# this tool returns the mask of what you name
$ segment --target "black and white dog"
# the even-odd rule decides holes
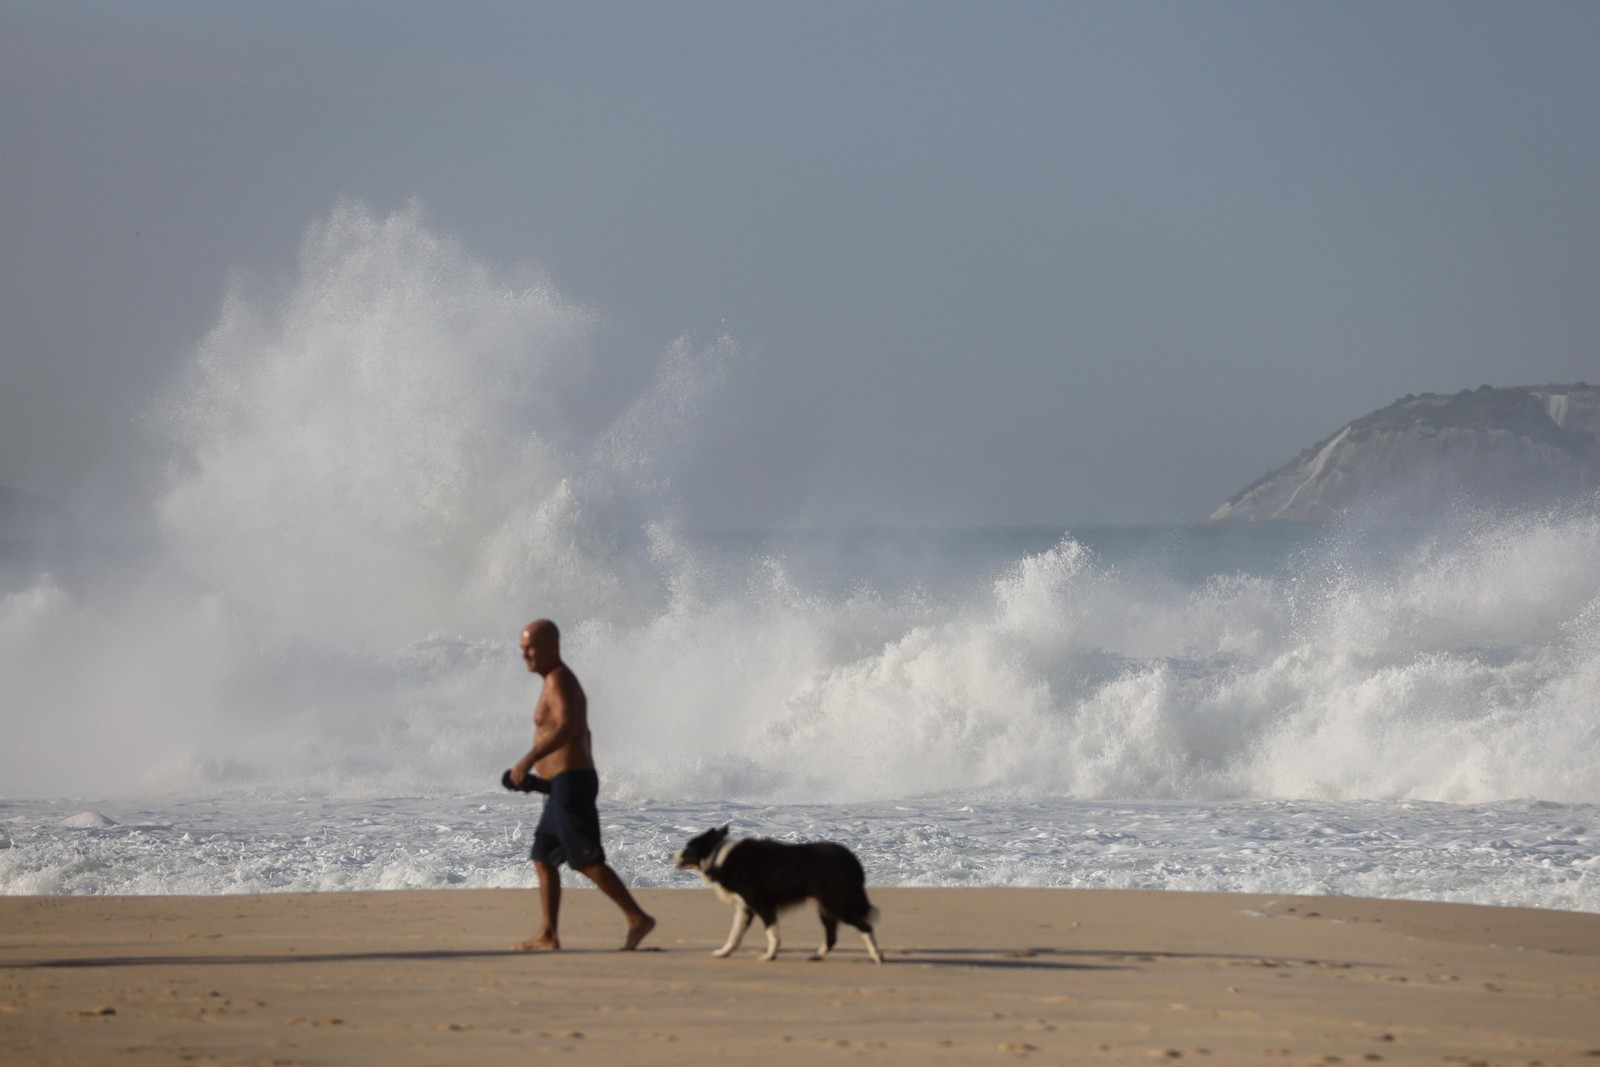
[[[725,958],[737,948],[755,914],[764,921],[768,947],[762,960],[774,960],[780,947],[777,924],[779,911],[815,899],[826,938],[812,958],[822,960],[835,944],[838,925],[841,921],[859,929],[874,963],[884,962],[872,930],[879,914],[866,897],[864,870],[855,855],[843,845],[830,842],[789,844],[768,839],[728,838],[729,825],[693,837],[673,858],[678,867],[698,872],[734,909],[733,924],[727,942],[712,955]]]

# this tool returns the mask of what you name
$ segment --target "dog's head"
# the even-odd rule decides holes
[[[683,869],[699,871],[703,873],[715,856],[719,846],[727,837],[730,829],[729,824],[707,831],[693,838],[680,850],[674,854],[673,859],[676,866]]]

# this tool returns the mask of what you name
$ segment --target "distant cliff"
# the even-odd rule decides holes
[[[1481,388],[1452,395],[1409,395],[1352,423],[1240,492],[1210,516],[1208,522],[1326,522],[1354,509],[1371,508],[1400,520],[1422,517],[1454,502],[1469,501],[1500,507],[1536,507],[1567,500],[1600,487],[1600,388],[1581,383],[1568,386]]]

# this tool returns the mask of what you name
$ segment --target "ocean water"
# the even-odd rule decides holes
[[[682,339],[614,374],[596,316],[540,279],[496,270],[431,232],[413,209],[383,219],[348,203],[308,231],[298,278],[270,298],[235,289],[180,380],[148,406],[161,477],[148,501],[149,544],[61,546],[0,567],[0,893],[210,893],[533,884],[524,852],[538,804],[497,790],[498,774],[526,748],[534,684],[517,657],[516,632],[534,615],[555,617],[591,700],[608,848],[619,871],[639,886],[693,885],[667,859],[688,835],[729,820],[739,833],[848,840],[877,884],[1109,886],[1377,895],[1600,910],[1600,502],[1532,515],[1453,511],[1426,528],[1394,529],[1357,517],[1335,528],[1090,527],[753,533],[698,531],[680,521],[670,485],[694,456],[697,420],[743,355],[733,339]]]
[[[1234,800],[1206,803],[1172,801],[970,800],[942,797],[900,802],[762,804],[671,800],[605,802],[601,819],[610,863],[633,886],[699,888],[699,878],[672,868],[670,853],[707,826],[729,821],[737,832],[789,839],[847,840],[863,859],[870,885],[1122,888],[1391,897],[1600,911],[1594,807],[1534,802],[1463,805],[1418,802]],[[85,804],[63,800],[10,802],[0,820],[0,885],[13,894],[199,894],[469,887],[533,887],[536,883],[525,850],[539,811],[533,802],[483,793],[457,796],[243,800],[226,797],[167,797],[154,802]],[[563,871],[568,886],[586,884]]]

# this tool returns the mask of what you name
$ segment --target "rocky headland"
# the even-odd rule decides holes
[[[1600,387],[1579,384],[1496,388],[1486,386],[1449,395],[1410,395],[1352,422],[1241,491],[1210,515],[1209,523],[1268,522],[1320,523],[1363,512],[1394,521],[1415,521],[1460,504],[1498,508],[1546,507],[1575,499],[1600,487]]]

